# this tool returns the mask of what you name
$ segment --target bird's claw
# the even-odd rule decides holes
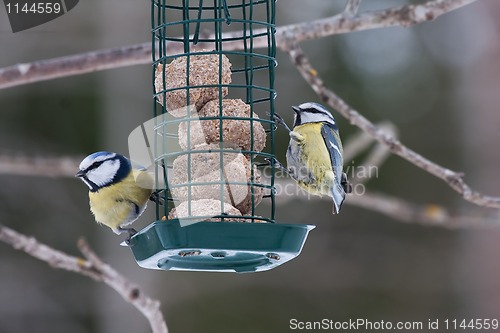
[[[277,159],[276,157],[267,157],[263,159],[271,166],[276,165],[281,165],[281,164]]]
[[[275,113],[274,112],[273,119],[277,124],[278,124],[283,126],[288,132],[292,132],[292,131],[288,125],[286,123],[283,118],[279,114]]]
[[[163,197],[160,196],[160,193],[164,190],[158,190],[154,192],[150,195],[150,196],[149,200],[163,206],[164,204],[165,206],[165,201]]]
[[[287,174],[289,174],[289,173],[288,169],[284,167],[282,163],[277,160],[276,157],[266,157],[268,158],[264,158],[264,159],[269,165],[274,166],[281,171]]]
[[[273,113],[273,121],[278,125],[280,125],[284,127],[290,132],[291,132],[291,130],[285,122],[283,118],[279,114],[275,113]],[[272,114],[268,113],[269,116]]]
[[[126,228],[120,227],[117,229],[121,232],[126,232],[128,233],[128,237],[125,239],[125,243],[128,245],[130,244],[131,238],[138,232],[133,228]]]

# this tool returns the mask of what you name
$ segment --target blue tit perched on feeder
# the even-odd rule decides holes
[[[278,167],[289,174],[298,184],[301,188],[314,195],[327,195],[333,199],[332,214],[338,214],[344,201],[346,194],[351,192],[351,187],[343,170],[343,150],[337,125],[331,113],[322,105],[315,103],[305,103],[291,108],[295,112],[293,130],[290,130],[281,117],[275,114],[275,121],[289,130],[290,140],[286,155],[287,163],[287,170],[276,161]]]
[[[96,222],[106,225],[116,233],[128,232],[130,237],[136,233],[134,229],[125,227],[137,219],[145,210],[148,200],[152,198],[153,178],[142,169],[133,168],[129,159],[116,153],[108,152],[97,152],[87,156],[80,164],[78,173],[75,175],[82,180],[89,188],[90,209],[95,217]]]

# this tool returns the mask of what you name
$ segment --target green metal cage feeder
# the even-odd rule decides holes
[[[274,89],[275,45],[275,0],[152,0],[151,13],[152,27],[154,110],[155,119],[151,158],[154,162],[156,188],[163,204],[156,204],[157,221],[140,231],[130,239],[129,245],[139,265],[149,269],[210,271],[249,272],[268,270],[286,262],[299,255],[309,232],[315,226],[275,223],[275,188],[274,167],[265,160],[274,157],[274,101],[276,94]],[[263,179],[264,168],[269,168],[271,174],[267,179]],[[268,203],[257,208],[258,204],[265,199]]]

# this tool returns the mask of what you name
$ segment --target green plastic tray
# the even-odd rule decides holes
[[[200,222],[181,227],[179,220],[169,220],[167,221],[156,221],[133,236],[128,244],[139,266],[150,269],[202,271],[235,272],[241,273],[263,271],[276,267],[298,256],[301,251],[308,234],[315,226],[309,225],[261,223],[217,222]]]

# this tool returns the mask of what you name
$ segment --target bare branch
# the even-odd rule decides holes
[[[416,223],[426,225],[434,225],[449,228],[480,227],[498,227],[498,218],[493,216],[485,216],[481,214],[467,216],[455,215],[448,211],[445,207],[435,204],[420,205],[392,196],[379,193],[366,192],[362,195],[349,195],[345,203],[347,204],[383,214],[398,221],[406,223]]]
[[[471,189],[462,179],[463,174],[451,170],[443,167],[427,159],[404,145],[394,137],[383,131],[351,107],[332,91],[325,87],[323,82],[297,43],[290,41],[289,50],[290,58],[304,78],[318,95],[322,101],[328,104],[349,120],[351,124],[358,127],[389,148],[391,152],[405,159],[411,163],[433,175],[443,180],[466,200],[480,206],[496,208],[500,208],[500,198],[484,195]]]
[[[318,20],[280,27],[276,31],[276,42],[278,47],[285,50],[289,44],[287,40],[291,38],[296,42],[350,32],[396,26],[406,27],[434,19],[442,15],[478,0],[433,0],[419,5],[407,5],[390,9],[365,13],[351,17],[341,14]],[[86,53],[16,65],[0,69],[0,89],[46,80],[87,73],[114,68],[143,64],[151,64],[151,43],[146,43],[135,45],[90,52]],[[224,42],[224,51],[242,50],[244,46],[242,41]],[[171,54],[183,54],[182,43],[169,42],[167,48]],[[267,47],[267,40],[266,36],[253,39],[253,48],[260,48]],[[224,39],[231,37],[243,36],[243,32],[238,31],[225,34]],[[255,29],[254,34],[266,33],[264,29]],[[206,48],[211,46],[199,45],[195,48]],[[214,39],[215,35],[211,35],[207,38]],[[353,5],[357,1],[350,1]]]
[[[79,239],[78,246],[80,250],[95,269],[100,272],[103,282],[107,284],[116,291],[128,302],[135,306],[137,310],[141,312],[148,320],[151,326],[153,333],[168,333],[166,323],[160,310],[160,302],[150,298],[143,293],[138,286],[129,281],[110,266],[105,263],[92,251],[87,243],[84,239]]]
[[[358,207],[366,210],[384,215],[397,221],[402,223],[438,226],[451,229],[464,228],[499,227],[498,214],[485,214],[483,210],[477,210],[465,215],[453,212],[441,205],[435,203],[419,204],[394,196],[365,190],[362,194],[350,193],[344,202],[344,205]],[[297,192],[295,193],[289,189],[281,193],[276,197],[278,205],[286,205],[293,200],[323,200],[330,203],[332,198],[325,196],[321,197],[313,196],[301,189],[297,187]],[[280,178],[276,180],[275,184],[280,188],[288,188],[288,186],[297,186],[293,180]]]
[[[76,75],[115,68],[148,63],[151,63],[151,45],[146,43],[142,44],[91,52],[45,60],[41,60],[30,63],[16,65],[0,69],[0,89],[25,84],[69,76]]]
[[[73,177],[78,170],[78,166],[83,157],[56,157],[34,156],[28,156],[24,154],[9,154],[5,153],[0,155],[0,175],[3,174],[30,176],[55,177]]]
[[[366,192],[362,195],[349,195],[345,203],[351,205],[380,213],[399,221],[407,223],[413,223],[417,222],[423,224],[440,225],[444,225],[448,226],[447,219],[449,219],[449,213],[443,207],[434,204],[424,205],[420,206],[397,197],[387,195],[379,193],[374,193]]]
[[[349,180],[353,186],[367,182],[370,178],[374,176],[371,172],[375,166],[376,171],[386,160],[391,154],[389,148],[378,141],[374,148],[373,148],[363,162],[355,167],[363,172],[355,172],[352,165],[348,165],[344,171],[347,173]],[[354,157],[365,151],[375,140],[373,137],[364,132],[360,131],[357,135],[353,135],[346,140],[344,146],[344,161],[354,160]],[[391,123],[382,123],[378,125],[380,129],[397,138],[397,128]],[[345,161],[344,164],[348,164]]]
[[[87,259],[71,256],[50,247],[40,242],[34,238],[26,236],[0,224],[0,240],[10,245],[15,249],[23,251],[32,256],[47,263],[51,266],[58,269],[63,269],[87,276],[97,281],[102,281],[119,293],[127,302],[131,304],[147,318],[154,333],[168,333],[166,323],[160,310],[160,302],[150,298],[142,292],[138,286],[129,281],[110,266],[104,263],[90,248],[84,240],[80,240],[78,244],[81,251]]]
[[[391,154],[391,153],[388,147],[382,144],[378,143],[370,152],[361,165],[365,172],[362,172],[363,177],[361,177],[356,173],[354,173],[354,177],[351,177],[350,181],[354,187],[355,185],[365,183],[371,178],[377,175],[378,171],[374,174],[370,173],[375,166],[376,170],[383,164]]]
[[[397,26],[406,27],[432,20],[444,14],[474,2],[478,0],[435,0],[417,5],[406,5],[385,10],[363,13],[353,17],[347,17],[341,14],[337,15],[331,17],[284,27],[284,30],[278,30],[276,34],[276,41],[279,48],[285,50],[290,43],[286,40],[290,39],[297,43],[306,40],[315,39],[332,35],[358,31]]]
[[[52,267],[79,273],[98,281],[101,280],[99,273],[94,270],[89,262],[82,258],[70,256],[39,242],[33,237],[29,237],[19,233],[5,226],[0,224],[0,240],[10,245],[17,250],[23,251],[32,256],[40,260],[48,263]]]
[[[349,136],[344,140],[343,138],[343,151],[344,163],[352,160],[361,153],[363,152],[373,143],[374,139],[369,135],[363,131],[359,131],[359,132]],[[382,124],[377,125],[385,130],[385,126]],[[0,163],[0,171],[1,169],[1,162]],[[1,155],[0,160],[1,161]]]
[[[344,10],[344,14],[350,17],[354,17],[357,13],[361,4],[361,0],[348,0],[346,4],[346,6]]]

